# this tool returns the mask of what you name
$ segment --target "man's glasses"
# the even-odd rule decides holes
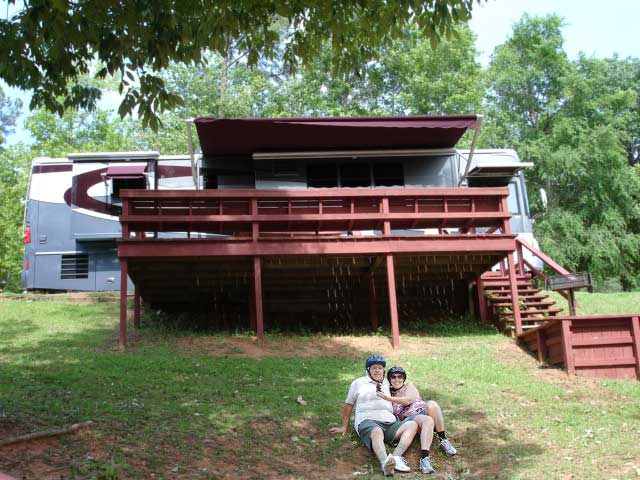
[[[403,379],[403,376],[400,374],[394,374],[396,375],[392,375],[391,374],[390,379]]]

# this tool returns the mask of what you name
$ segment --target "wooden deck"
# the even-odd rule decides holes
[[[286,313],[308,314],[309,318],[323,309],[339,321],[340,314],[368,318],[373,328],[377,326],[377,302],[384,301],[388,306],[394,345],[399,345],[398,316],[425,309],[429,301],[446,290],[448,295],[467,305],[468,287],[483,272],[515,250],[515,236],[510,233],[506,188],[466,188],[444,189],[416,188],[354,188],[348,189],[274,190],[122,191],[123,206],[121,220],[123,237],[117,245],[124,279],[129,274],[136,287],[136,297],[157,306],[203,306],[214,310],[239,304],[236,317],[248,318],[260,337],[264,314],[274,316]]]
[[[640,379],[640,326],[638,314],[623,315],[581,316],[559,317],[549,319],[545,324],[518,335],[517,340],[523,348],[537,355],[538,360],[547,364],[561,367],[571,374],[620,379]]]

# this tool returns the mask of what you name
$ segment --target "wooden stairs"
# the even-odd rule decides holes
[[[569,272],[539,250],[520,239],[515,239],[519,263],[510,254],[499,264],[500,270],[483,273],[478,280],[477,289],[481,320],[485,323],[491,321],[500,329],[511,333],[522,348],[536,356],[540,362],[549,366],[559,366],[571,374],[622,379],[640,379],[640,314],[577,316],[574,289],[591,285],[589,276]],[[544,281],[567,300],[569,315],[561,316],[562,310],[534,283],[534,277]],[[557,273],[559,277],[548,277],[525,259],[522,252],[525,248],[544,263],[551,270]],[[517,288],[517,305],[514,305],[514,294],[511,285]],[[555,282],[556,287],[562,284],[563,288],[553,288]]]
[[[500,330],[513,332],[515,328],[512,307],[512,296],[508,276],[500,272],[486,272],[481,277],[486,305],[489,318]],[[563,309],[556,307],[556,302],[548,299],[548,295],[543,294],[536,286],[530,273],[516,276],[521,317],[523,330],[534,328],[544,323],[551,318],[557,316]]]

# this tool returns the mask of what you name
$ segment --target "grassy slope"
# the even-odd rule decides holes
[[[367,350],[346,339],[303,337],[292,340],[305,344],[342,341],[339,355],[304,358],[286,357],[252,358],[241,354],[228,336],[181,333],[178,340],[194,338],[218,346],[215,355],[177,347],[176,334],[145,328],[133,349],[123,354],[115,349],[116,306],[111,304],[79,305],[9,301],[0,303],[0,432],[24,433],[89,420],[95,421],[90,443],[101,446],[87,453],[87,437],[64,436],[56,449],[66,457],[65,475],[84,479],[119,471],[122,478],[160,478],[279,477],[342,477],[379,478],[377,467],[352,435],[335,439],[326,434],[327,425],[338,423],[341,405],[351,379],[360,375]],[[536,479],[541,478],[637,478],[640,461],[637,440],[640,436],[640,383],[568,378],[562,372],[539,370],[533,360],[516,349],[509,339],[488,331],[474,330],[469,334],[459,326],[441,328],[424,337],[403,336],[403,345],[413,346],[404,353],[392,353],[389,361],[405,365],[424,396],[435,398],[445,407],[449,435],[460,450],[460,456],[448,460],[438,453],[433,456],[436,468],[454,478]],[[578,297],[582,312],[603,313],[638,311],[637,293]],[[29,467],[5,450],[0,450],[0,470],[23,474]],[[267,348],[277,350],[292,338],[271,337]],[[415,465],[418,453],[414,445],[408,456]],[[295,400],[300,394],[307,403],[303,406]],[[61,463],[55,456],[46,461]]]

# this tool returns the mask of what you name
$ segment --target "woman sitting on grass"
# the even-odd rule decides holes
[[[416,422],[420,429],[421,457],[420,466],[422,473],[431,473],[435,471],[430,463],[429,451],[433,438],[434,429],[439,438],[439,446],[447,456],[455,456],[457,451],[446,437],[444,429],[444,418],[440,406],[433,400],[426,402],[422,400],[416,386],[411,382],[406,382],[406,373],[403,368],[396,366],[388,370],[387,377],[391,386],[391,397],[382,392],[377,392],[378,396],[393,403],[392,404],[394,412],[398,420],[410,419]]]

